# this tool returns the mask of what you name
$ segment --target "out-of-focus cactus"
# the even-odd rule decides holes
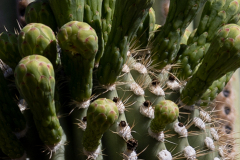
[[[37,1],[30,3],[27,7],[25,13],[25,20],[27,24],[32,23],[41,23],[46,25],[50,27],[53,31],[57,31],[57,24],[51,8],[48,2]]]
[[[170,160],[174,159],[187,160],[214,160],[231,158],[225,153],[230,151],[228,146],[233,144],[234,139],[228,140],[223,139],[233,130],[231,125],[224,125],[225,133],[221,131],[223,120],[216,119],[215,99],[227,83],[234,72],[239,66],[240,27],[237,23],[239,19],[239,0],[233,0],[170,0],[169,13],[166,20],[159,25],[155,24],[156,20],[154,8],[154,0],[70,0],[50,0],[31,3],[27,8],[26,19],[28,23],[20,32],[18,39],[7,32],[2,33],[0,37],[0,59],[14,70],[14,77],[7,77],[1,76],[0,96],[0,148],[9,158],[19,158],[25,156],[31,160],[37,159],[33,154],[37,153],[45,159],[58,160],[83,160],[87,159],[100,160],[135,160],[139,159],[152,160]],[[201,9],[202,12],[199,26],[192,32],[186,29]],[[24,116],[30,126],[26,128],[25,120],[13,98],[19,99],[19,107],[25,106],[21,102],[26,101],[29,110],[23,111]],[[34,148],[25,147],[31,144],[43,147],[51,155],[47,157],[45,152]],[[26,137],[22,138],[18,136],[18,132],[26,132]],[[50,29],[56,19],[58,29],[54,27]],[[44,13],[49,13],[45,19],[41,19]],[[11,85],[15,81],[17,91]],[[29,122],[33,116],[34,124]],[[50,6],[45,6],[49,2]]]

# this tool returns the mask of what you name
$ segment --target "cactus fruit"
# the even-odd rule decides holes
[[[20,158],[25,156],[31,160],[39,159],[37,155],[42,159],[61,160],[114,160],[135,160],[139,159],[152,160],[191,160],[195,159],[204,160],[231,159],[227,152],[235,152],[236,148],[231,150],[235,139],[231,136],[234,129],[233,125],[217,118],[215,106],[219,99],[215,100],[216,96],[221,92],[239,65],[240,28],[239,23],[240,0],[170,0],[169,12],[166,21],[156,24],[157,16],[153,10],[155,0],[63,0],[59,1],[51,0],[47,1],[37,1],[29,4],[26,14],[27,25],[21,30],[19,35],[13,35],[9,32],[5,32],[0,35],[0,59],[14,70],[14,76],[4,77],[4,70],[1,66],[0,84],[0,148],[4,154],[12,159]],[[198,27],[192,31],[186,29],[197,14],[202,14]],[[226,119],[234,119],[233,109],[225,105],[224,112]],[[26,101],[29,109],[22,112],[17,106],[16,99],[20,102]],[[40,146],[49,151],[50,156],[35,147],[26,146]],[[26,132],[25,137],[18,137],[19,133]],[[46,19],[42,19],[42,14],[47,14]],[[57,27],[50,26],[56,21]],[[12,81],[16,84],[10,88]],[[29,123],[33,117],[34,123]],[[26,124],[32,125],[26,128]]]
[[[56,38],[51,28],[43,24],[39,23],[31,23],[27,25],[21,30],[21,31],[18,38],[18,48],[21,56],[24,57],[30,55],[42,55],[48,58],[54,66],[55,67],[58,65],[57,46]]]

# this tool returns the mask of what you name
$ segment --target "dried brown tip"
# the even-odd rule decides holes
[[[85,122],[87,121],[87,117],[85,117],[87,116],[83,117],[82,121]]]
[[[127,149],[133,151],[137,148],[138,144],[138,141],[133,138],[127,141]]]
[[[183,127],[185,125],[183,123],[179,122],[178,125],[179,127]]]
[[[175,79],[175,77],[173,75],[169,75],[168,80],[170,81],[174,81]]]
[[[149,101],[147,99],[143,104],[143,106],[148,108],[149,107],[153,104]]]
[[[113,100],[113,102],[117,103],[118,102],[121,100],[117,97],[114,97]]]
[[[121,121],[119,124],[120,127],[126,127],[127,123],[126,125],[126,121]]]
[[[153,79],[152,81],[152,85],[155,86],[159,85],[160,83],[161,82],[157,79]]]

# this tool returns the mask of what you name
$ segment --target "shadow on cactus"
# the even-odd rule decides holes
[[[153,8],[155,0],[63,0],[59,1],[51,0],[45,2],[34,2],[29,4],[25,14],[27,25],[16,35],[6,31],[0,34],[0,59],[14,71],[14,76],[4,74],[3,66],[0,78],[2,86],[0,113],[0,140],[0,147],[3,156],[13,159],[28,158],[32,160],[42,159],[61,160],[83,160],[87,159],[100,160],[135,160],[139,159],[152,160],[216,160],[229,158],[228,152],[234,152],[231,148],[234,144],[235,139],[225,140],[227,134],[219,131],[223,123],[216,118],[215,99],[228,82],[235,70],[239,68],[239,42],[240,28],[239,24],[240,1],[234,0],[186,0],[182,1],[170,0],[169,12],[166,21],[162,26],[155,24],[156,18]],[[186,29],[202,9],[199,25],[193,32]],[[232,128],[228,125],[225,129],[231,133]],[[9,86],[14,86],[18,90],[11,91]],[[16,96],[21,110],[17,107]],[[226,113],[230,111],[226,107]]]

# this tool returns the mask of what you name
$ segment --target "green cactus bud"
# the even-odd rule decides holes
[[[24,98],[28,104],[33,114],[33,117],[38,131],[41,139],[44,143],[50,147],[53,147],[58,144],[61,140],[62,134],[63,132],[58,119],[56,115],[55,108],[54,96],[55,88],[55,80],[53,67],[50,61],[46,58],[40,55],[32,55],[26,57],[21,60],[15,70],[14,77],[15,75],[15,82],[18,89],[20,93]]]
[[[65,24],[71,21],[83,21],[84,9],[84,0],[61,0],[61,4],[59,1],[60,0],[49,0],[50,5],[55,17],[59,28],[60,28]]]
[[[204,93],[212,84],[215,80],[220,78],[228,72],[235,71],[240,65],[239,53],[240,29],[238,25],[233,24],[229,24],[222,27],[216,34],[201,64],[198,69],[190,80],[182,91],[181,95],[181,99],[183,103],[187,105],[191,105],[195,102],[200,99],[200,98]]]
[[[167,124],[172,123],[178,118],[179,114],[179,110],[177,105],[173,102],[169,100],[164,100],[160,102],[155,106],[154,113],[154,118],[151,122],[150,127],[152,132],[157,133],[163,131]]]
[[[94,65],[95,56],[98,50],[98,38],[95,31],[91,26],[83,22],[73,21],[68,23],[61,27],[58,34],[58,38],[59,44],[62,49],[62,61],[66,74],[69,76],[70,80],[69,86],[72,99],[78,102],[81,102],[89,100],[92,93],[92,73]],[[81,72],[74,72],[77,67]]]
[[[112,126],[118,118],[119,114],[118,109],[115,103],[111,100],[103,98],[99,99],[98,99],[91,103],[88,109],[87,114],[87,126],[83,139],[83,145],[86,151],[92,151],[96,150],[100,143],[100,140],[104,132]]]
[[[39,1],[35,1],[31,3],[27,6],[25,13],[25,19],[27,24],[32,23],[41,23],[46,25],[50,27],[53,31],[57,31],[57,24],[51,8],[49,4],[50,3],[46,1],[46,2]]]
[[[6,32],[2,32],[0,35],[0,59],[1,59],[8,65],[13,69],[15,69],[15,68],[20,60],[21,60],[21,58],[20,54],[18,50],[18,35],[14,34],[15,33]]]
[[[21,30],[21,31],[18,38],[18,48],[21,55],[23,57],[30,55],[42,55],[48,58],[54,66],[55,68],[58,63],[57,49],[57,45],[56,38],[52,30],[47,26],[43,24],[39,23],[31,23],[27,25]]]

